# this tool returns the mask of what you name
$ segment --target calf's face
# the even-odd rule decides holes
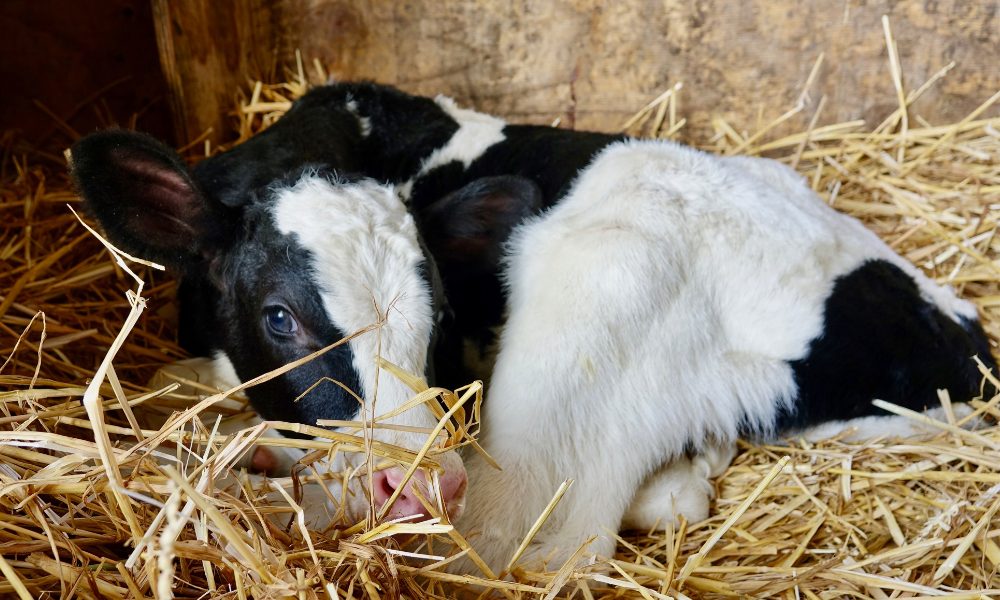
[[[362,414],[385,414],[407,403],[413,393],[392,375],[376,368],[378,356],[414,374],[426,374],[435,327],[443,302],[436,292],[434,265],[425,254],[414,221],[392,188],[368,180],[346,177],[326,168],[301,168],[284,178],[250,190],[240,200],[191,174],[174,152],[146,135],[111,130],[83,138],[72,150],[72,173],[91,213],[99,220],[112,241],[129,253],[161,262],[200,290],[198,313],[204,315],[216,360],[244,382],[351,336],[346,342],[280,376],[246,389],[253,406],[266,419],[315,424],[318,419],[357,420]],[[427,499],[438,495],[454,518],[464,500],[465,472],[455,452],[436,456],[443,469],[436,486],[427,489],[426,476],[417,476],[399,496],[390,517],[427,513],[410,489],[416,484]],[[390,418],[387,422],[409,428],[375,429],[374,438],[415,451],[423,446],[427,436],[411,429],[434,427],[435,418],[420,406]],[[403,473],[398,466],[375,473],[371,490],[357,477],[344,503],[352,517],[363,516],[372,496],[377,507],[393,493]]]

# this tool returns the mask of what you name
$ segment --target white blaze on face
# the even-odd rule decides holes
[[[378,373],[375,357],[380,356],[411,373],[424,375],[433,322],[431,293],[420,271],[424,258],[413,219],[392,188],[368,181],[337,185],[320,176],[306,176],[293,186],[276,191],[273,213],[275,225],[282,234],[293,236],[312,256],[312,270],[323,305],[331,322],[347,336],[385,319],[382,327],[354,338],[349,342],[368,411],[374,401],[376,415],[388,412],[412,398],[412,391],[387,372]],[[424,440],[418,435],[376,431],[376,437],[404,447],[422,446]],[[418,408],[407,412],[392,422],[427,427],[435,424],[428,410]]]
[[[375,368],[378,355],[411,373],[423,376],[433,325],[433,304],[430,290],[420,268],[425,260],[413,219],[392,188],[369,181],[346,184],[332,183],[321,176],[305,176],[294,186],[276,191],[273,212],[274,223],[281,234],[293,236],[312,256],[312,274],[328,318],[346,336],[382,321],[381,327],[353,338],[349,343],[368,415],[388,413],[409,401],[414,393],[390,373]],[[353,469],[347,498],[341,499],[350,519],[362,518],[368,510],[367,476],[361,470]],[[374,429],[373,438],[414,451],[421,449],[428,438],[424,433]],[[437,422],[429,410],[417,406],[387,421],[396,424],[431,429]],[[464,468],[457,452],[449,451],[433,457],[448,475],[464,478]],[[359,467],[365,456],[338,454],[335,463],[317,467],[343,473],[350,467]],[[450,499],[452,505],[461,506],[464,496]],[[330,492],[339,497],[339,484],[333,483]]]

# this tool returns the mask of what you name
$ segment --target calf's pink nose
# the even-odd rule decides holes
[[[409,516],[426,515],[428,512],[414,492],[415,488],[428,502],[435,503],[434,496],[429,490],[425,473],[418,470],[409,480],[394,502],[387,515],[389,519]],[[464,500],[467,483],[466,472],[462,469],[456,472],[447,472],[439,476],[439,485],[443,502],[450,519],[458,519],[464,504]],[[376,507],[381,507],[392,495],[399,486],[405,475],[405,469],[395,467],[375,472],[372,478],[373,491]]]
[[[271,450],[265,446],[258,446],[253,453],[251,461],[251,470],[256,473],[263,474],[269,476],[276,476],[278,472],[279,462],[277,458]]]

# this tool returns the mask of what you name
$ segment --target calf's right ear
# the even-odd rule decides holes
[[[504,252],[504,246],[514,228],[541,209],[543,201],[541,189],[534,181],[521,176],[503,175],[477,179],[431,203],[418,214],[429,250],[440,265],[476,272],[497,273]]]
[[[210,256],[225,236],[226,219],[221,208],[211,204],[197,188],[186,166],[176,152],[148,135],[122,130],[108,130],[89,135],[79,140],[71,149],[70,166],[72,176],[89,212],[99,221],[112,242],[130,254],[155,261],[173,269],[184,269],[193,263]]]

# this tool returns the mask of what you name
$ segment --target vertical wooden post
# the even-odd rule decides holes
[[[211,130],[206,136],[214,143],[225,141],[237,89],[251,80],[266,76],[272,72],[281,52],[279,4],[264,0],[152,0],[153,16],[161,65],[168,88],[178,145],[186,144]]]

